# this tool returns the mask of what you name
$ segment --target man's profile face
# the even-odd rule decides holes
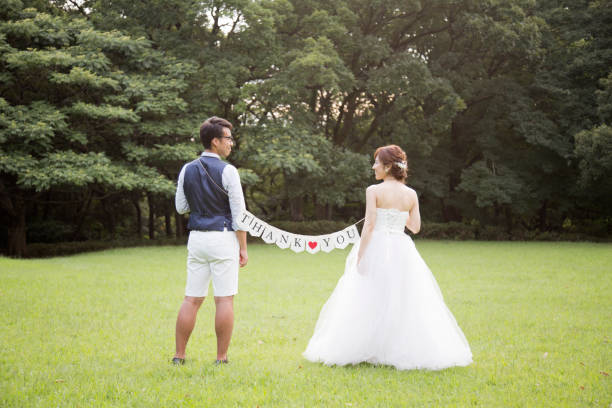
[[[221,157],[226,158],[231,152],[233,145],[233,139],[230,128],[223,128],[224,133],[223,137],[213,139],[213,144],[215,145],[217,152]]]

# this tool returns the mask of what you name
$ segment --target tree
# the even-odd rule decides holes
[[[532,229],[560,228],[569,219],[593,219],[610,226],[610,187],[605,176],[610,169],[610,92],[612,57],[612,13],[609,1],[523,0],[434,0],[430,1],[372,0],[264,0],[78,1],[1,0],[0,53],[2,99],[0,103],[0,194],[13,237],[24,236],[24,216],[36,222],[69,221],[73,239],[96,225],[110,237],[127,227],[142,232],[142,217],[149,216],[149,238],[153,238],[164,216],[167,234],[171,232],[171,192],[181,164],[201,149],[197,141],[197,124],[210,115],[224,116],[232,122],[238,143],[230,159],[240,170],[249,207],[265,217],[301,219],[359,216],[363,209],[363,187],[372,182],[369,155],[379,145],[397,143],[407,151],[413,178],[408,180],[419,192],[426,220],[467,221]],[[25,10],[24,3],[38,8]]]
[[[359,202],[363,200],[370,163],[366,156],[335,146],[326,137],[295,127],[267,126],[258,128],[242,129],[249,134],[241,146],[238,160],[248,166],[250,171],[258,178],[251,181],[247,180],[247,198],[256,211],[269,218],[276,219],[285,218],[288,214],[292,220],[305,220],[305,205],[309,206],[309,218],[331,218],[333,206],[342,206],[350,202]]]
[[[424,170],[425,174],[433,173],[433,188],[426,188],[425,205],[439,207],[442,221],[460,221],[464,219],[474,219],[495,224],[503,222],[509,227],[516,223],[512,214],[530,215],[538,204],[537,187],[546,171],[541,168],[543,158],[548,156],[554,162],[560,147],[553,145],[548,127],[553,124],[535,109],[529,90],[533,71],[541,60],[541,31],[545,23],[531,13],[532,1],[506,0],[481,2],[461,1],[450,8],[445,18],[450,28],[432,39],[430,65],[435,74],[448,79],[465,104],[465,108],[453,119],[452,124],[430,157],[425,160],[416,160],[417,168]]]
[[[116,31],[108,32],[95,30],[85,19],[69,18],[62,14],[56,16],[22,8],[20,2],[4,2],[1,9],[6,10],[0,29],[0,64],[2,68],[0,110],[0,164],[2,207],[9,217],[9,255],[23,256],[26,249],[25,219],[28,206],[41,199],[44,192],[57,192],[74,198],[84,206],[93,199],[100,199],[130,191],[142,191],[154,194],[171,195],[175,185],[157,168],[136,154],[137,146],[150,149],[147,153],[155,152],[161,161],[184,156],[194,151],[188,147],[174,146],[170,152],[166,145],[156,143],[160,134],[168,134],[170,126],[163,121],[176,116],[185,106],[178,93],[186,87],[184,79],[192,70],[189,64],[171,59],[151,49],[148,40],[126,36]]]
[[[596,91],[598,106],[597,111],[602,123],[590,129],[582,130],[575,135],[575,153],[579,169],[579,186],[583,197],[588,198],[589,206],[583,204],[579,207],[587,208],[593,218],[609,215],[612,204],[612,182],[609,175],[612,171],[612,125],[612,78],[612,71],[607,77],[600,80],[603,89]],[[612,222],[607,221],[609,234]]]
[[[271,13],[276,37],[268,48],[276,51],[272,69],[261,79],[245,84],[243,98],[248,101],[243,122],[274,129],[282,129],[281,133],[311,135],[307,141],[297,138],[299,148],[287,151],[282,161],[290,166],[301,153],[308,152],[312,140],[320,147],[313,158],[318,163],[333,163],[336,170],[343,169],[339,178],[327,172],[320,173],[316,166],[306,175],[300,172],[283,174],[283,182],[287,184],[285,196],[290,197],[293,217],[300,219],[304,200],[314,200],[313,206],[337,206],[346,203],[346,199],[326,194],[309,194],[312,185],[323,186],[334,176],[335,191],[359,191],[357,202],[363,202],[363,187],[370,181],[369,156],[378,145],[393,143],[411,147],[412,155],[429,154],[441,133],[448,128],[451,119],[463,104],[445,79],[434,77],[427,65],[428,48],[420,47],[421,41],[445,29],[441,11],[448,7],[447,2],[433,2],[423,5],[401,2],[341,1],[333,3],[320,1],[261,2]],[[343,183],[344,175],[359,175],[360,182]],[[259,133],[249,133],[249,137],[257,139]],[[332,151],[330,158],[324,158],[328,149]]]
[[[610,126],[612,119],[610,104],[610,80],[612,61],[612,5],[609,0],[595,1],[550,1],[540,0],[538,4],[538,14],[547,21],[550,29],[545,32],[546,50],[544,62],[538,71],[536,84],[539,90],[537,101],[542,110],[558,126],[555,130],[570,146],[570,153],[566,156],[569,163],[570,174],[562,175],[572,182],[566,189],[558,216],[561,222],[567,218],[578,220],[598,220],[607,225],[607,233],[612,227],[610,216],[612,190],[606,178],[600,173],[609,167]]]

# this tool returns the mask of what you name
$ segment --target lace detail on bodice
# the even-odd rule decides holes
[[[377,208],[376,211],[377,211],[376,222],[374,229],[376,231],[403,233],[404,232],[404,228],[409,217],[409,211],[402,211],[395,209],[391,209]]]

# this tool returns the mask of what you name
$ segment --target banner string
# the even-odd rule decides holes
[[[198,161],[206,174],[211,181],[217,188],[218,190],[222,192],[227,196],[229,197],[229,196],[226,190],[219,186],[214,180],[211,175],[210,175],[200,159],[198,157]],[[353,224],[351,225],[357,225],[364,221],[365,217]]]

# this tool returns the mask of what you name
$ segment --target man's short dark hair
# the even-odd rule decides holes
[[[200,138],[203,145],[205,149],[209,149],[211,147],[211,143],[212,139],[217,138],[222,138],[224,135],[224,128],[233,129],[233,127],[231,123],[225,119],[214,116],[201,123],[200,132]]]

